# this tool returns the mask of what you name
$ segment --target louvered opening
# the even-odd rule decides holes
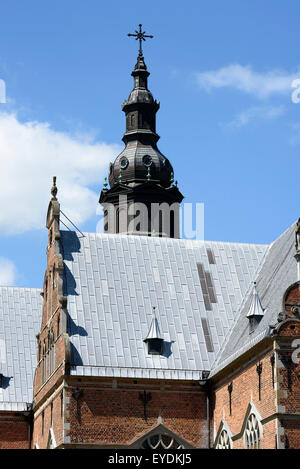
[[[205,340],[208,353],[209,352],[214,352],[214,349],[212,341],[210,329],[207,319],[203,318],[201,319],[204,335]]]
[[[202,264],[201,263],[197,263],[198,275],[199,275],[200,283],[202,291],[205,307],[207,311],[212,311],[212,303],[217,303],[217,298],[215,292],[213,281],[212,277],[210,272],[205,271]]]
[[[212,249],[208,248],[206,249],[209,262],[209,264],[216,264],[215,257],[213,252]]]

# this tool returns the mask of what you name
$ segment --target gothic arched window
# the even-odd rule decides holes
[[[232,449],[232,442],[231,438],[228,433],[228,431],[224,428],[221,432],[218,438],[216,445],[216,449]]]
[[[245,445],[247,449],[259,449],[260,445],[261,435],[261,429],[260,424],[255,414],[251,413],[248,418],[247,421],[245,431]]]
[[[173,437],[172,436],[168,434],[159,433],[148,437],[147,439],[143,441],[141,445],[141,449],[150,449],[152,450],[161,449],[165,450],[170,449],[184,449],[184,446]]]

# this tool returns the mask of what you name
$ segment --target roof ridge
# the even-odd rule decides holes
[[[233,325],[228,335],[225,339],[223,344],[218,354],[218,358],[216,358],[212,366],[212,370],[215,366],[219,370],[223,363],[226,367],[226,361],[228,361],[228,357],[223,360],[219,362],[222,356],[222,355],[228,344],[236,326],[241,316],[242,311],[251,294],[252,289],[253,285],[250,284],[249,288],[240,306],[239,311],[237,315]],[[295,224],[295,222],[287,228],[278,238],[271,243],[266,251],[264,256],[256,272],[254,280],[255,281],[259,278],[260,274],[264,267],[274,246],[285,236],[290,232],[292,233],[292,229]],[[277,266],[267,284],[263,295],[261,295],[261,299],[263,299],[268,289],[274,278],[277,274],[280,268],[289,255],[292,249],[293,249],[293,245],[291,245],[280,264]],[[244,348],[256,338],[252,339],[243,346]],[[269,329],[267,327],[265,330]],[[259,336],[263,333],[261,332]]]
[[[295,221],[290,225],[286,229],[282,234],[281,232],[281,235],[270,243],[270,247],[271,246],[281,239],[287,232],[288,231],[295,225],[296,225],[297,221],[297,220]]]
[[[35,290],[42,291],[42,288],[40,287],[31,287],[21,286],[5,285],[0,285],[0,288],[11,288],[24,289]]]
[[[230,329],[228,334],[225,338],[223,343],[211,367],[212,371],[214,369],[215,365],[217,366],[218,365],[218,361],[221,357],[223,352],[227,345],[234,329],[240,317],[241,312],[249,298],[252,292],[253,288],[253,282],[250,282],[249,286],[240,305],[239,309],[236,315],[236,317]],[[253,281],[255,281],[259,275],[264,265],[270,251],[272,244],[270,244],[265,252],[263,257],[254,275]]]
[[[174,242],[199,242],[204,244],[207,243],[223,244],[236,245],[261,246],[268,247],[273,243],[253,243],[247,242],[225,241],[203,240],[198,239],[178,238],[161,237],[155,236],[130,235],[119,233],[108,233],[86,232],[85,231],[81,233],[88,236],[93,235],[100,236],[108,236],[114,238],[135,238],[144,239],[166,240]],[[68,230],[64,230],[60,229],[60,232],[67,233],[71,232],[76,233],[78,231]]]

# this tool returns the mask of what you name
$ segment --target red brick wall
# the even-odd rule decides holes
[[[54,433],[56,445],[58,446],[62,444],[63,440],[64,412],[63,406],[64,402],[61,394],[63,390],[63,386],[60,386],[52,396],[43,403],[35,413],[34,418],[34,428],[32,442],[32,448],[36,448],[36,444],[41,449],[47,448],[49,436],[50,427],[52,427]]]
[[[158,424],[159,416],[162,424],[192,445],[198,447],[205,447],[207,442],[206,423],[206,396],[200,392],[199,385],[195,388],[191,386],[169,385],[169,389],[161,390],[159,384],[152,382],[145,383],[139,387],[132,382],[118,382],[118,388],[113,390],[111,382],[107,384],[96,382],[85,384],[79,383],[67,388],[66,395],[68,397],[66,421],[70,422],[70,429],[66,434],[69,439],[70,443],[87,443],[112,445],[117,444],[128,445]],[[150,392],[152,397],[147,406],[147,421],[145,421],[143,405],[139,398],[139,394],[145,392]],[[79,399],[75,400],[74,393],[78,387],[81,392]]]
[[[300,353],[295,353],[297,348],[299,349],[300,339],[300,322],[296,320],[290,319],[280,327],[277,340],[277,350],[278,360],[277,364],[278,382],[278,398],[279,410],[283,416],[280,419],[281,428],[280,439],[281,448],[291,448],[300,449]],[[298,340],[299,344],[295,348],[294,340]]]
[[[221,383],[216,383],[213,403],[212,408],[213,426],[217,434],[221,422],[224,418],[234,437],[238,437],[233,442],[233,448],[239,449],[244,448],[243,434],[241,434],[242,428],[249,404],[251,400],[263,420],[276,412],[275,397],[275,393],[272,381],[272,367],[270,361],[270,357],[274,351],[270,351],[262,355],[252,358],[251,364],[239,364],[231,375],[223,379]],[[270,449],[275,448],[275,420],[267,424],[263,425],[263,437],[261,443],[261,448],[266,449]],[[262,363],[261,386],[261,399],[259,399],[259,382],[257,368],[258,363]],[[231,405],[232,411],[230,416],[229,405],[229,398],[228,385],[232,383]],[[244,366],[240,370],[239,366]]]
[[[30,428],[29,421],[21,414],[10,412],[0,412],[0,449],[29,449],[30,443]]]

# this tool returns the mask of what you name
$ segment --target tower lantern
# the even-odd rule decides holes
[[[122,108],[126,118],[126,129],[123,139],[125,147],[114,162],[110,164],[109,179],[110,189],[105,188],[100,195],[100,202],[104,209],[105,225],[105,232],[154,236],[179,237],[179,205],[184,197],[173,183],[174,179],[174,170],[169,160],[159,150],[157,146],[159,136],[156,132],[156,114],[160,106],[159,102],[155,100],[148,88],[148,78],[150,74],[145,63],[142,47],[142,42],[154,36],[145,34],[140,24],[134,35],[129,32],[128,36],[132,36],[139,40],[139,50],[136,64],[131,74],[134,81],[132,90],[127,100],[123,102]]]

